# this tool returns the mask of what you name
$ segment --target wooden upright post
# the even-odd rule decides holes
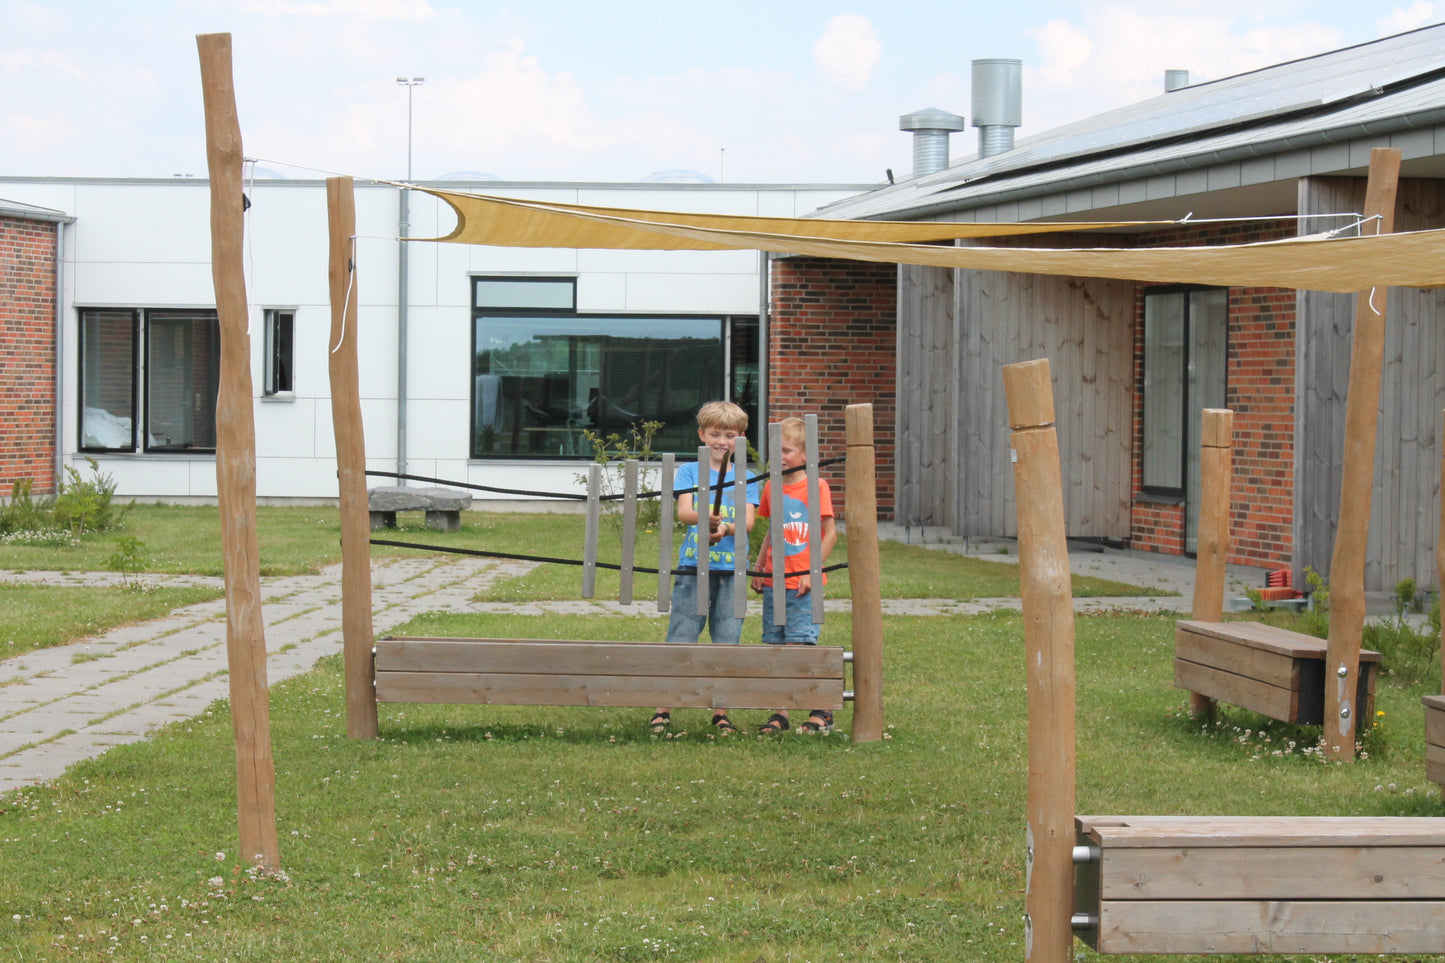
[[[337,464],[342,556],[343,651],[348,737],[355,739],[375,739],[379,732],[373,659],[372,590],[370,575],[370,533],[364,436],[359,395],[357,302],[358,288],[354,259],[355,209],[353,181],[348,177],[327,178],[329,241],[329,290],[331,309],[328,366]]]
[[[1385,331],[1387,290],[1372,289],[1357,293],[1345,418],[1344,457],[1340,493],[1340,508],[1329,575],[1330,613],[1325,679],[1323,734],[1327,757],[1338,760],[1353,760],[1358,720],[1354,696],[1358,690],[1360,652],[1365,611],[1364,568],[1369,528]],[[1371,153],[1363,215],[1379,220],[1367,223],[1364,231],[1392,232],[1401,150],[1377,147]]]
[[[1200,467],[1201,479],[1196,569],[1192,611],[1194,620],[1216,622],[1222,619],[1226,565],[1229,548],[1229,519],[1232,473],[1232,411],[1225,409],[1205,409],[1202,413]],[[1199,693],[1190,693],[1190,712],[1212,723],[1215,715],[1215,700]]]
[[[848,568],[852,593],[852,629],[854,700],[851,738],[854,743],[878,741],[882,739],[882,664],[883,632],[881,598],[881,573],[877,535],[876,462],[873,432],[873,405],[856,404],[845,407],[845,516],[849,555]],[[774,541],[775,558],[781,555],[781,541]]]
[[[1436,549],[1437,581],[1438,590],[1445,598],[1445,411],[1442,411],[1442,432],[1440,439],[1442,454],[1440,477],[1440,515]],[[1441,693],[1445,693],[1445,655],[1441,655]],[[1442,642],[1445,642],[1445,624],[1442,624],[1441,634]],[[1440,653],[1445,653],[1445,646],[1441,646]]]
[[[1016,507],[1025,644],[1028,732],[1027,842],[1025,950],[1027,963],[1067,963],[1072,959],[1073,860],[1076,762],[1075,731],[1074,616],[1049,361],[1042,359],[1003,367],[1003,375],[1015,460]]]
[[[225,582],[229,684],[237,765],[239,842],[241,859],[271,870],[280,867],[275,811],[275,779],[269,723],[269,704],[255,511],[255,449],[248,312],[243,265],[243,153],[232,78],[231,36],[227,34],[197,35],[204,105],[211,206],[212,270],[221,340],[220,380],[216,411],[216,471]]]

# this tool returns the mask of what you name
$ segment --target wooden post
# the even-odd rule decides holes
[[[779,454],[781,450],[781,424],[769,424],[769,451],[772,455],[769,467],[769,510],[769,535],[771,550],[772,586],[766,590],[772,592],[773,619],[776,626],[786,626],[786,553],[783,540],[785,522],[783,496],[784,479]]]
[[[1226,566],[1229,549],[1229,520],[1232,474],[1232,411],[1225,409],[1205,409],[1202,413],[1200,467],[1201,489],[1198,530],[1198,543],[1192,613],[1194,620],[1217,622],[1222,620]],[[1198,693],[1190,693],[1190,713],[1212,723],[1215,717],[1216,700]]]
[[[818,419],[816,414],[810,413],[804,416],[805,430],[805,477],[808,502],[808,545],[810,565],[810,597],[812,622],[817,626],[824,623],[825,588],[822,573],[822,536],[820,495]],[[875,505],[875,530],[876,526],[876,509]]]
[[[582,598],[590,599],[594,597],[599,534],[600,512],[601,464],[594,463],[589,466],[584,537],[584,552],[581,594]]]
[[[370,537],[364,435],[359,393],[357,304],[358,298],[357,270],[354,262],[355,206],[353,181],[348,177],[327,178],[329,237],[329,292],[331,308],[328,366],[337,463],[342,555],[343,652],[348,736],[354,739],[375,739],[379,733],[373,660],[372,591],[370,572]]]
[[[749,586],[748,575],[750,556],[749,532],[746,526],[748,464],[746,436],[741,435],[734,439],[734,450],[731,458],[734,474],[734,491],[733,495],[734,511],[734,562],[733,591],[734,617],[742,619],[746,616]],[[719,483],[721,491],[722,479]]]
[[[1015,465],[1016,506],[1025,643],[1028,728],[1027,845],[1025,947],[1027,963],[1067,963],[1071,960],[1076,749],[1075,734],[1074,618],[1053,396],[1047,359],[1004,366],[1003,373]]]
[[[1385,330],[1387,290],[1373,289],[1357,293],[1345,419],[1344,452],[1339,514],[1329,574],[1330,596],[1329,634],[1325,670],[1324,717],[1323,733],[1327,757],[1338,760],[1353,760],[1359,709],[1354,703],[1359,679],[1359,657],[1365,612],[1364,573],[1372,495]],[[1364,209],[1366,218],[1378,217],[1376,233],[1392,232],[1401,150],[1377,147],[1371,153]]]
[[[657,609],[660,614],[670,612],[671,572],[673,561],[674,494],[675,455],[669,452],[662,456],[660,472],[659,547]]]
[[[881,579],[877,527],[875,449],[873,431],[873,405],[856,404],[845,407],[846,472],[845,479],[845,513],[849,557],[848,568],[852,593],[852,634],[854,701],[851,738],[854,743],[882,740],[882,665],[883,631],[881,599]],[[782,542],[774,542],[775,557],[782,554]]]
[[[240,858],[268,869],[280,868],[275,811],[275,779],[269,723],[269,700],[255,511],[255,448],[248,313],[243,264],[243,153],[233,83],[230,34],[197,35],[202,80],[211,204],[212,270],[221,340],[220,380],[216,411],[216,465],[227,618],[226,642],[237,769]]]
[[[1445,598],[1445,411],[1442,411],[1442,432],[1440,436],[1441,451],[1440,494],[1440,514],[1436,552],[1437,576],[1437,590],[1442,598]],[[1445,693],[1445,655],[1441,655],[1441,693]],[[1445,624],[1442,624],[1441,638],[1445,641]],[[1442,644],[1441,653],[1445,653],[1445,645]]]
[[[637,501],[640,467],[638,459],[627,459],[624,464],[623,517],[620,574],[619,603],[625,605],[632,605],[635,558],[635,547],[637,512]]]

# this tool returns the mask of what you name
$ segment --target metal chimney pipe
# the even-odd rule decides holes
[[[1164,83],[1166,93],[1189,86],[1190,82],[1190,71],[1183,69],[1166,69]]]
[[[966,118],[937,108],[928,108],[900,116],[899,129],[913,133],[913,177],[917,178],[946,169],[949,163],[949,138],[952,133],[966,128]]]
[[[1022,60],[1003,58],[972,60],[972,100],[973,126],[979,127],[979,157],[988,157],[1011,150],[1014,145],[1013,129],[1021,125],[1022,79]]]

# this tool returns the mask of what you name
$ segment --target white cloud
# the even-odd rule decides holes
[[[1107,4],[1086,7],[1079,18],[1053,20],[1028,32],[1038,46],[1036,65],[1025,67],[1024,105],[1026,134],[1162,94],[1165,69],[1189,69],[1191,82],[1216,79],[1338,48],[1343,41],[1341,31],[1307,21],[1292,23],[1288,29],[1259,25],[1256,17],[1234,17],[1225,9],[1215,16],[1184,13],[1139,13],[1135,8]]]
[[[813,46],[814,66],[825,81],[856,90],[865,87],[882,54],[882,48],[872,24],[867,18],[856,14],[839,14],[829,21],[822,34]]]
[[[1381,35],[1391,35],[1409,31],[1433,22],[1435,18],[1435,3],[1418,0],[1406,8],[1394,7],[1387,16],[1374,24]]]

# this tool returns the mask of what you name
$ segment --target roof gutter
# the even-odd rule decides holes
[[[1136,164],[1121,168],[1070,177],[1048,183],[1003,190],[988,194],[912,206],[877,216],[878,220],[926,220],[935,215],[949,214],[984,206],[1010,202],[1198,168],[1202,157],[1209,164],[1227,163],[1341,142],[1445,124],[1445,106],[1372,122],[1359,122],[1335,128],[1279,137],[1189,156]]]

